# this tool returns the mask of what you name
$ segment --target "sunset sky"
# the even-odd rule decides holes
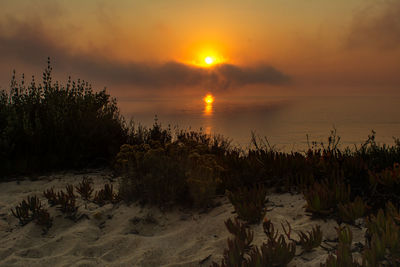
[[[126,96],[148,96],[172,94],[203,94],[208,91],[217,94],[261,94],[265,95],[310,94],[398,94],[400,90],[400,0],[247,0],[203,1],[181,0],[104,1],[46,0],[2,0],[0,11],[0,87],[7,89],[14,68],[19,76],[23,71],[28,79],[33,74],[40,77],[41,71],[46,65],[47,57],[50,56],[57,79],[64,82],[69,75],[89,81],[97,88],[107,87],[112,94],[120,98]],[[204,61],[208,55],[218,64],[207,67]]]

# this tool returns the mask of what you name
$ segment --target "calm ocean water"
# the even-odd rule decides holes
[[[342,146],[348,146],[359,145],[366,140],[372,129],[376,132],[377,143],[394,144],[393,137],[400,137],[400,97],[376,96],[339,97],[334,97],[250,97],[237,99],[233,98],[217,98],[213,104],[208,106],[200,99],[196,101],[185,99],[149,99],[145,100],[119,99],[119,105],[123,115],[145,126],[151,126],[154,122],[154,116],[157,115],[159,122],[164,126],[177,126],[181,129],[202,130],[207,133],[216,134],[221,134],[232,139],[232,143],[246,148],[250,144],[251,131],[262,137],[266,137],[270,144],[283,151],[301,151],[307,148],[307,133],[310,141],[326,142],[331,130],[335,127],[340,138]]]

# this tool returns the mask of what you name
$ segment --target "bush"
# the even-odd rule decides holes
[[[43,74],[42,84],[37,84],[33,77],[30,84],[26,86],[23,76],[21,83],[17,83],[15,73],[12,78],[10,92],[0,91],[0,174],[5,174],[71,168],[77,168],[99,163],[106,164],[113,158],[118,151],[121,144],[125,142],[127,133],[123,120],[119,113],[115,100],[108,95],[105,90],[94,92],[89,84],[80,80],[76,82],[69,79],[65,86],[52,81],[52,69],[48,60],[48,65]]]
[[[150,138],[145,140],[149,143],[132,145],[126,144],[122,146],[116,158],[115,168],[122,174],[120,186],[120,197],[126,201],[132,201],[139,200],[143,202],[163,206],[167,206],[178,203],[185,204],[191,204],[200,207],[206,207],[212,205],[212,199],[216,194],[218,187],[221,184],[220,175],[223,169],[217,162],[217,155],[210,152],[217,149],[209,139],[201,139],[202,135],[198,134],[188,135],[181,134],[176,141],[169,138],[163,138],[171,141],[162,142]],[[155,125],[156,129],[160,129],[156,123]],[[149,130],[150,133],[155,130]]]

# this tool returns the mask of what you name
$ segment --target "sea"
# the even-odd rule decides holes
[[[377,144],[395,145],[394,138],[400,138],[400,96],[293,96],[287,97],[249,96],[247,97],[215,97],[215,101],[211,104],[205,103],[202,98],[119,98],[118,103],[122,114],[128,120],[132,119],[135,124],[150,127],[154,124],[155,120],[164,127],[170,127],[176,129],[201,131],[213,135],[221,135],[230,139],[232,144],[245,149],[251,146],[251,138],[252,134],[270,146],[279,151],[288,152],[294,151],[301,152],[305,151],[312,146],[312,141],[326,144],[333,130],[340,139],[339,147],[343,148],[348,147],[352,149],[363,144],[374,130]]]

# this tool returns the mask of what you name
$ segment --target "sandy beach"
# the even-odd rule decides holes
[[[175,266],[209,266],[214,261],[220,264],[227,239],[231,236],[224,225],[224,221],[235,216],[233,207],[224,196],[215,200],[220,204],[206,213],[177,208],[163,212],[159,208],[146,206],[142,207],[135,203],[128,206],[124,203],[108,204],[101,207],[96,204],[77,198],[78,214],[79,219],[75,222],[67,218],[54,207],[50,207],[42,194],[43,190],[53,187],[57,191],[65,188],[68,183],[76,185],[85,176],[93,179],[95,190],[99,189],[106,183],[111,183],[118,189],[118,177],[113,177],[111,172],[104,170],[81,173],[66,172],[32,178],[27,177],[16,181],[0,183],[0,262],[0,266]],[[334,246],[336,242],[326,242],[336,237],[335,227],[337,223],[332,220],[312,220],[306,213],[304,208],[305,202],[302,196],[287,194],[269,194],[266,215],[281,231],[280,225],[287,220],[292,226],[293,232],[311,230],[312,226],[320,224],[326,241],[321,244],[326,247]],[[53,224],[47,233],[43,233],[42,228],[32,222],[24,226],[20,226],[10,210],[27,197],[36,194],[48,209],[53,219]],[[297,246],[296,256],[289,266],[318,266],[326,259],[328,252],[320,247],[309,253],[301,254],[301,248]],[[255,235],[254,245],[260,245],[266,240],[261,224],[250,226]],[[353,243],[364,242],[364,228],[351,227],[353,234]],[[297,239],[297,234],[292,234],[293,238]]]

